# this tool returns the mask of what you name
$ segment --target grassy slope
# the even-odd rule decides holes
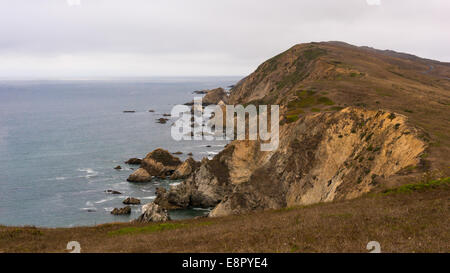
[[[444,180],[405,186],[382,193],[368,195],[354,200],[319,204],[304,207],[258,212],[246,215],[169,222],[161,224],[140,225],[119,223],[90,227],[47,229],[30,227],[0,227],[0,252],[64,252],[67,242],[74,240],[79,241],[83,252],[368,252],[365,248],[369,241],[379,241],[383,252],[450,252],[449,212],[450,208],[450,178]]]

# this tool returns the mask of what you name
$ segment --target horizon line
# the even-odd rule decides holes
[[[0,77],[0,81],[73,81],[106,80],[137,80],[174,79],[185,79],[208,78],[242,78],[246,76],[244,75],[195,75],[193,76],[191,75],[175,76],[167,75],[162,76],[96,76],[88,77],[90,76],[68,77]]]

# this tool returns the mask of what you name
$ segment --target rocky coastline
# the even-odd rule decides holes
[[[178,185],[167,188],[158,188],[154,202],[144,206],[140,221],[164,221],[169,219],[167,210],[194,208],[211,208],[208,218],[246,213],[257,210],[278,209],[341,200],[353,199],[375,190],[408,180],[429,168],[429,163],[425,158],[429,149],[429,134],[410,121],[410,117],[401,113],[398,107],[380,108],[381,102],[375,99],[372,106],[359,102],[361,97],[338,97],[339,91],[329,94],[329,90],[318,85],[328,81],[336,82],[335,77],[341,78],[348,74],[350,78],[358,77],[360,85],[372,83],[374,79],[367,79],[367,72],[355,72],[356,68],[342,68],[341,63],[354,59],[354,52],[368,54],[365,49],[337,43],[314,43],[296,46],[264,63],[253,73],[236,84],[229,93],[222,88],[194,92],[203,95],[203,105],[218,104],[246,105],[275,104],[280,106],[280,142],[277,150],[266,152],[260,150],[261,141],[234,140],[212,159],[204,158],[199,162],[190,157],[183,162],[167,151],[160,148],[150,153],[141,161],[140,168],[130,175],[128,181],[137,183],[150,182],[155,178],[183,180]],[[380,52],[370,52],[380,58],[391,58]],[[358,64],[361,70],[374,68]],[[376,80],[382,81],[384,76],[373,76]],[[387,104],[392,101],[382,101]]]

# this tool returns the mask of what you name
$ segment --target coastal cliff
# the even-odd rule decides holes
[[[160,195],[155,202],[163,204],[163,200],[173,208],[200,207],[215,207],[209,216],[220,216],[251,211],[257,209],[275,209],[298,205],[304,205],[333,200],[354,198],[368,192],[385,180],[407,168],[418,166],[428,144],[420,138],[421,132],[408,124],[406,117],[383,111],[370,111],[357,108],[347,108],[335,113],[322,113],[305,116],[295,122],[282,127],[280,146],[275,152],[261,152],[257,141],[234,141],[211,160],[204,159],[199,169],[183,183]]]
[[[273,209],[355,198],[371,191],[403,183],[433,169],[441,170],[448,163],[448,120],[444,114],[448,113],[450,82],[446,78],[450,73],[450,64],[423,59],[406,54],[354,46],[339,42],[299,44],[261,64],[256,71],[238,83],[225,100],[230,104],[280,104],[280,144],[277,150],[270,152],[262,152],[258,141],[233,141],[211,160],[203,159],[199,166],[180,184],[168,190],[160,191],[154,202],[165,208],[213,207],[209,217],[243,213],[255,210]],[[437,143],[445,144],[437,149]]]

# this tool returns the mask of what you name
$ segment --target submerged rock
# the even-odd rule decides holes
[[[111,214],[116,215],[126,215],[131,214],[131,207],[129,206],[127,206],[123,208],[114,208],[111,212]]]
[[[142,223],[157,222],[164,222],[170,220],[170,218],[167,210],[162,208],[158,205],[152,202],[147,204],[142,207],[142,213],[136,220],[136,222]]]
[[[131,197],[129,197],[125,199],[122,203],[128,205],[137,205],[141,204],[141,201],[139,199]]]
[[[113,168],[116,170],[120,170],[123,168],[119,165]]]

